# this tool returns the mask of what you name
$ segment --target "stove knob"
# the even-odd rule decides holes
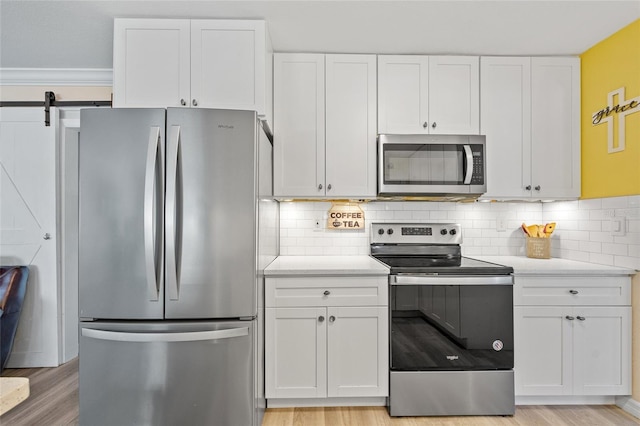
[[[440,230],[440,234],[443,235],[447,235],[447,230],[443,228],[443,229]]]
[[[456,229],[451,229],[449,232],[449,234],[453,236],[454,234],[455,236],[457,232]]]
[[[388,229],[387,232],[388,235],[392,235],[394,231],[392,230],[394,229]]]
[[[380,228],[382,229],[378,229],[378,233],[379,235],[383,235],[385,231],[383,230],[385,229]]]

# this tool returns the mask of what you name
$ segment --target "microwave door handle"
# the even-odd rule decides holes
[[[472,151],[470,145],[463,145],[463,147],[466,159],[466,167],[464,180],[463,184],[467,185],[471,183],[473,172],[473,158]]]

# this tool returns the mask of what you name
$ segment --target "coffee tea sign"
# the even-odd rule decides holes
[[[358,204],[348,203],[333,204],[328,213],[327,225],[327,229],[346,230],[351,230],[364,229],[365,214]]]

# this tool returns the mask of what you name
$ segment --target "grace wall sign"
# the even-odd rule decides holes
[[[608,93],[608,102],[606,107],[597,112],[592,114],[592,121],[593,125],[598,125],[603,123],[607,123],[608,129],[608,153],[622,152],[625,148],[625,119],[627,115],[640,111],[640,96],[627,100],[625,98],[625,88],[623,87]],[[614,145],[614,123],[617,116],[618,122],[618,143]],[[617,96],[617,104],[614,105],[614,97]]]

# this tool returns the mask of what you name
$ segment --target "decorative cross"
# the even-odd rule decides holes
[[[625,119],[627,115],[640,111],[640,96],[634,98],[629,100],[625,100],[625,89],[623,87],[608,93],[607,107],[597,112],[592,115],[592,121],[593,125],[597,125],[606,122],[608,127],[608,153],[619,152],[625,150]],[[614,119],[615,115],[610,115],[613,113],[619,114],[618,127],[618,144],[614,146]],[[617,96],[617,104],[614,105],[614,97]]]

